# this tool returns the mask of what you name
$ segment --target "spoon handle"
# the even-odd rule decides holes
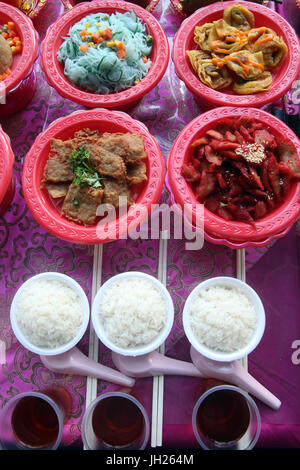
[[[66,374],[74,374],[92,377],[107,381],[114,384],[132,387],[136,380],[116,370],[98,363],[84,355],[78,348],[75,347],[66,353],[54,357],[48,356],[40,356],[43,363],[46,367],[55,372]]]
[[[84,370],[81,368],[76,370],[78,374],[79,374],[97,378],[114,384],[131,387],[134,385],[135,381],[133,378],[126,376],[120,372],[108,367],[88,359],[84,366]]]
[[[155,351],[151,353],[151,373],[153,376],[160,375],[178,375],[196,377],[203,377],[200,371],[196,368],[194,364],[187,362],[171,358],[168,357]]]
[[[281,401],[259,382],[255,378],[249,374],[243,366],[237,361],[235,365],[235,371],[231,378],[232,383],[234,379],[235,385],[239,386],[259,399],[264,403],[270,407],[275,410],[279,409],[281,405]]]

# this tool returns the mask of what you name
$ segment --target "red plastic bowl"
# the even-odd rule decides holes
[[[255,17],[255,24],[257,27],[264,26],[271,28],[284,40],[288,47],[288,53],[283,63],[272,72],[273,80],[273,84],[270,90],[250,95],[237,95],[229,88],[224,91],[220,91],[214,90],[203,84],[193,70],[186,53],[187,50],[196,49],[197,46],[193,39],[195,26],[200,25],[217,20],[223,17],[223,12],[226,7],[232,5],[240,3],[233,1],[216,3],[200,9],[183,21],[174,39],[172,53],[172,57],[177,75],[185,83],[187,87],[195,96],[198,103],[207,107],[226,106],[257,107],[261,107],[282,97],[291,87],[293,83],[298,77],[300,70],[300,46],[298,37],[294,30],[285,19],[278,14],[270,9],[262,5],[243,1],[243,5],[251,11]]]
[[[191,208],[191,213],[184,212],[189,216],[189,220],[195,220],[195,211],[199,204],[192,189],[181,174],[182,165],[189,160],[191,153],[190,145],[195,139],[204,135],[208,129],[214,128],[219,120],[224,117],[235,117],[243,115],[264,123],[271,131],[278,140],[287,139],[296,149],[300,160],[300,142],[297,136],[280,120],[263,110],[251,108],[239,108],[221,107],[203,113],[188,124],[177,137],[170,152],[167,165],[168,185],[174,202],[183,208],[186,203],[185,210]],[[294,223],[300,216],[300,183],[294,182],[286,201],[265,217],[256,222],[255,228],[248,224],[241,222],[224,220],[204,207],[204,226],[205,238],[213,243],[226,245],[232,247],[238,248],[250,246],[261,246],[266,245],[274,239],[284,236]]]
[[[0,217],[4,213],[13,198],[14,192],[13,168],[14,162],[14,156],[13,152],[11,148],[10,141],[9,137],[4,133],[0,126]]]
[[[23,46],[21,54],[16,54],[13,58],[13,62],[11,68],[12,73],[2,82],[5,87],[6,94],[15,89],[30,73],[37,56],[38,44],[37,34],[31,20],[18,9],[8,4],[0,2],[0,24],[2,25],[10,21],[14,22],[19,36],[22,42]],[[6,106],[1,104],[0,107]]]
[[[46,36],[42,44],[42,48],[41,52],[42,58],[41,64],[46,77],[50,85],[57,90],[60,95],[77,103],[89,107],[102,107],[110,109],[127,109],[134,106],[140,99],[156,86],[162,78],[166,70],[169,59],[169,48],[168,41],[163,29],[153,15],[143,8],[131,3],[114,0],[96,0],[89,3],[83,3],[79,4],[67,12],[61,17],[49,28]],[[141,20],[147,27],[150,35],[155,39],[151,56],[152,65],[146,76],[136,85],[128,89],[121,92],[105,95],[86,92],[71,83],[68,78],[64,75],[64,64],[57,61],[57,53],[59,48],[72,25],[79,21],[87,15],[99,12],[105,12],[110,14],[116,11],[123,13],[133,9]]]
[[[90,244],[99,244],[126,237],[130,229],[135,229],[137,224],[142,223],[151,212],[152,204],[156,204],[160,197],[164,182],[164,162],[157,142],[142,123],[133,119],[123,112],[101,109],[96,110],[78,111],[66,117],[60,118],[55,121],[44,131],[38,137],[25,158],[22,177],[22,184],[25,200],[32,214],[41,226],[59,238],[75,243]],[[86,128],[98,129],[102,132],[129,132],[143,134],[147,155],[146,162],[148,180],[135,187],[132,194],[136,204],[130,207],[128,213],[123,214],[115,221],[108,222],[104,225],[100,222],[94,226],[86,227],[68,220],[62,216],[50,198],[46,189],[40,188],[43,177],[44,168],[49,156],[50,141],[53,137],[65,140],[73,136],[76,131]]]

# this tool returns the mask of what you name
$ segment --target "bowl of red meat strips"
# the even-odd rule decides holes
[[[182,208],[190,221],[194,224],[199,203],[204,205],[204,226],[205,238],[212,242],[238,248],[250,246],[264,246],[272,240],[284,236],[300,215],[300,141],[291,129],[274,116],[260,109],[222,107],[202,114],[189,123],[177,137],[172,147],[168,160],[168,184],[172,199]]]

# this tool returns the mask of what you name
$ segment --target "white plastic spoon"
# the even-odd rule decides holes
[[[191,356],[193,363],[178,360],[167,357],[155,351],[141,356],[124,356],[112,351],[112,359],[116,367],[125,374],[134,377],[144,377],[162,375],[180,375],[207,378],[215,378],[238,386],[258,398],[273,409],[277,410],[281,405],[280,400],[275,396],[246,371],[239,361],[225,362],[216,361],[206,358],[191,347]]]
[[[190,354],[193,363],[205,377],[215,378],[237,386],[250,393],[254,396],[273,409],[278,410],[281,405],[281,401],[261,384],[252,376],[250,375],[238,360],[230,362],[221,362],[209,359],[200,354],[192,345],[191,347]]]
[[[74,347],[68,351],[59,355],[49,356],[40,356],[41,360],[46,367],[52,371],[67,374],[74,374],[93,377],[115,384],[131,387],[135,384],[135,380],[131,377],[128,377],[120,372],[98,363],[90,359],[78,350],[78,348]]]
[[[191,363],[167,357],[155,351],[139,356],[127,356],[121,355],[115,352],[112,352],[112,359],[116,367],[125,374],[134,377],[144,377],[164,375],[180,375],[198,377],[202,377],[201,372]]]

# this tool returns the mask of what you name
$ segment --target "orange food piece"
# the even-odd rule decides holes
[[[87,52],[88,48],[89,47],[85,44],[82,44],[80,47],[80,51],[84,53]]]
[[[261,37],[262,38],[258,40],[253,44],[257,45],[270,41],[272,41],[274,38],[275,37],[271,34],[265,34]]]
[[[117,50],[117,55],[119,59],[124,59],[126,56],[125,51],[120,51],[122,50],[118,51]]]
[[[13,54],[20,53],[22,50],[22,45],[17,45],[19,46],[14,46],[13,45],[14,49],[12,49]]]
[[[125,45],[122,43],[124,42],[118,41],[116,39],[115,44],[116,42],[117,51],[117,55],[119,59],[124,59],[126,56],[125,49]]]
[[[112,38],[112,30],[108,28],[104,29],[102,34],[103,38],[107,40]]]
[[[92,40],[96,43],[98,43],[100,36],[98,32],[96,32],[92,34]]]
[[[2,81],[6,79],[11,73],[11,71],[12,70],[8,69],[1,75],[0,76],[0,81]]]

